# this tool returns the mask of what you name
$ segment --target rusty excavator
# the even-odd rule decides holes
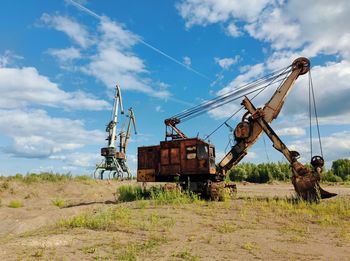
[[[160,145],[143,147],[138,147],[138,163],[137,182],[179,182],[184,188],[216,200],[221,190],[227,187],[231,190],[235,190],[235,185],[223,182],[229,170],[238,164],[247,153],[250,148],[264,132],[272,142],[275,149],[281,152],[290,164],[293,173],[292,183],[297,194],[305,200],[312,201],[336,196],[336,194],[328,192],[321,188],[319,183],[324,163],[323,157],[318,155],[311,157],[311,169],[298,161],[300,157],[298,152],[289,150],[269,124],[278,117],[287,96],[298,77],[309,72],[310,68],[310,61],[306,58],[300,57],[289,66],[265,76],[249,84],[242,86],[192,108],[186,110],[170,118],[165,120],[166,130],[165,141],[161,141]],[[242,107],[232,114],[229,120],[242,109],[246,111],[234,130],[235,143],[219,163],[215,164],[215,146],[199,138],[189,138],[177,127],[179,123],[197,116],[206,112],[242,98]],[[279,86],[267,103],[261,108],[256,108],[251,101],[273,83]],[[253,98],[248,98],[249,94],[254,94]]]

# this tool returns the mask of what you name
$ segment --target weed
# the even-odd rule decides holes
[[[21,201],[17,200],[14,200],[10,201],[10,202],[8,206],[11,208],[19,208],[23,207],[23,203]]]
[[[65,200],[64,200],[60,198],[55,198],[57,199],[52,200],[52,204],[55,206],[60,207],[58,208],[63,208],[66,204]]]
[[[61,226],[71,228],[85,228],[95,230],[114,230],[117,228],[116,223],[118,221],[124,224],[128,224],[130,217],[130,210],[123,207],[118,208],[114,209],[111,208],[104,211],[90,212],[84,213],[69,219],[65,220],[61,220],[57,223]]]
[[[0,186],[0,192],[8,189],[9,188],[9,184],[8,181],[4,181]]]
[[[120,186],[117,191],[118,195],[119,195],[118,200],[122,202],[127,202],[132,201],[139,200],[144,198],[144,192],[140,186],[124,185],[122,186]]]
[[[94,247],[85,247],[81,250],[85,253],[88,254],[92,254],[96,252],[96,248]]]
[[[244,243],[241,247],[243,247],[241,248],[250,252],[256,248],[256,245],[255,244],[250,242],[248,242]]]
[[[35,253],[31,256],[36,257],[43,257],[44,252],[44,248],[39,248],[39,249],[35,251]]]
[[[178,190],[169,190],[161,188],[153,187],[150,191],[150,199],[154,201],[155,204],[161,204],[159,205],[168,204],[187,204],[195,202],[200,200],[198,196],[190,191],[183,191],[185,192]]]
[[[224,222],[224,223],[217,225],[216,228],[219,233],[231,233],[237,231],[238,229],[237,225],[233,224],[235,223],[230,223]]]
[[[199,197],[195,194],[189,191],[185,191],[185,192],[175,189],[170,190],[162,187],[152,187],[147,190],[143,190],[140,186],[125,185],[118,188],[117,194],[119,195],[118,200],[122,202],[125,202],[139,200],[150,199],[156,204],[161,204],[159,205],[168,204],[186,204],[194,202],[199,201]]]
[[[149,202],[145,200],[140,200],[136,202],[136,207],[140,209],[144,209],[149,206]]]
[[[136,243],[128,245],[124,247],[122,247],[122,252],[117,255],[116,257],[118,260],[122,260],[129,261],[139,260],[139,255],[151,252],[151,251],[162,243],[164,243],[167,241],[163,238],[153,238],[141,244],[140,243]]]
[[[195,261],[199,260],[199,257],[194,255],[189,251],[191,250],[186,249],[181,252],[176,254],[173,254],[174,257],[180,258],[186,260]]]
[[[6,181],[1,185],[9,181],[17,181],[29,184],[31,183],[42,182],[42,181],[49,182],[56,182],[73,180],[82,181],[90,180],[91,178],[87,176],[77,176],[73,177],[71,173],[62,174],[49,172],[43,172],[39,173],[29,173],[25,175],[20,174],[18,173],[14,176],[5,177],[1,177]]]

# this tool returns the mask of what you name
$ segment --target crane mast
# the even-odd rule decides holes
[[[109,171],[109,178],[113,177],[123,178],[125,173],[129,179],[131,177],[131,173],[126,163],[126,148],[128,140],[130,136],[130,121],[126,135],[123,130],[121,130],[120,137],[119,152],[116,148],[117,132],[117,125],[119,118],[119,108],[121,114],[124,114],[121,91],[119,85],[116,85],[115,90],[114,101],[112,110],[111,121],[107,124],[106,131],[108,135],[106,140],[108,141],[107,147],[101,148],[101,154],[104,158],[102,162],[96,165],[96,168],[93,177],[103,179],[103,175],[105,171]],[[129,112],[129,119],[133,122],[135,130],[136,130],[135,120],[134,113],[130,107]]]

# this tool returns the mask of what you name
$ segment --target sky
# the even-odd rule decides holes
[[[182,111],[288,65],[301,55],[311,60],[311,73],[315,94],[324,157],[329,167],[333,160],[350,157],[350,29],[350,2],[346,0],[312,0],[308,1],[258,0],[245,1],[219,0],[138,1],[134,0],[57,0],[53,1],[37,0],[18,1],[2,0],[0,11],[0,175],[47,171],[58,173],[92,174],[96,164],[101,162],[100,148],[106,146],[106,124],[110,121],[115,84],[120,85],[125,112],[131,106],[135,112],[138,135],[132,134],[127,153],[129,166],[135,175],[137,163],[137,147],[159,144],[165,137],[164,120]],[[299,77],[287,99],[279,117],[271,124],[287,146],[300,152],[302,162],[308,162],[310,158],[308,100],[308,74]],[[231,115],[241,105],[239,100],[177,125],[187,136],[204,138]],[[249,152],[244,160],[256,163],[285,161],[282,155],[273,149],[267,137],[262,137]],[[233,141],[230,129],[225,126],[210,136],[210,142],[216,145],[217,162],[225,155]],[[313,154],[320,154],[314,118],[312,130]],[[253,102],[257,107],[262,106],[269,98],[270,93],[266,92]],[[228,123],[233,127],[240,122],[243,112],[233,117]],[[125,124],[126,117],[120,115],[117,127],[119,131]]]

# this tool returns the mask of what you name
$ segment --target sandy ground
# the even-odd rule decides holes
[[[8,187],[2,189],[0,195],[1,202],[0,213],[0,260],[30,260],[34,259],[53,260],[254,260],[350,260],[350,216],[340,225],[332,221],[331,217],[325,217],[325,222],[314,222],[309,218],[298,216],[293,221],[278,208],[271,208],[266,202],[258,206],[259,199],[282,198],[293,194],[292,184],[259,184],[238,184],[238,197],[228,202],[205,202],[183,205],[155,205],[145,201],[115,204],[115,194],[117,186],[131,182],[105,181],[72,181],[52,183],[48,182],[28,184],[20,182],[9,182]],[[96,213],[110,208],[118,208],[127,215],[111,230],[92,230],[84,228],[63,228],[58,225],[59,220],[66,219],[82,213]],[[336,200],[343,199],[349,208],[350,201],[350,188],[342,186],[322,186],[326,190],[340,194]],[[22,201],[24,207],[12,208],[8,205],[14,200]],[[67,207],[59,208],[52,203],[62,199]],[[257,199],[251,204],[249,198]]]

